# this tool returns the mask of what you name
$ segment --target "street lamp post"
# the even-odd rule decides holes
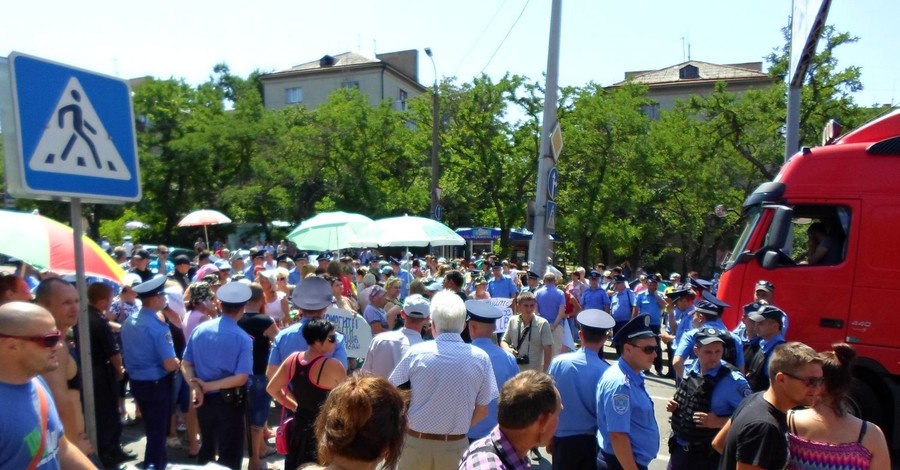
[[[431,183],[431,217],[436,220],[440,220],[437,209],[440,202],[439,189],[440,166],[439,159],[440,144],[439,137],[439,109],[438,78],[431,48],[425,48],[424,51],[431,61],[434,70],[433,93],[433,115],[431,161],[432,176]]]

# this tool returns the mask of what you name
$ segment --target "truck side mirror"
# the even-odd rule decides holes
[[[792,209],[785,206],[770,206],[769,208],[774,210],[774,214],[768,231],[764,240],[763,249],[767,251],[772,249],[781,250],[785,248],[792,226]]]
[[[761,265],[764,269],[771,270],[776,268],[779,264],[779,260],[781,256],[778,251],[770,250],[765,253],[762,260]]]

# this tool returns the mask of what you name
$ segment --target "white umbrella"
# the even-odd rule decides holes
[[[204,209],[192,212],[187,215],[177,224],[179,227],[198,226],[203,226],[206,243],[206,246],[209,247],[207,228],[208,225],[214,225],[228,223],[232,223],[231,219],[220,212],[214,210]]]
[[[373,222],[369,217],[354,213],[347,213],[338,211],[322,213],[304,221],[286,237],[295,243],[299,249],[314,251],[331,251],[351,247],[350,242],[356,238],[358,232]]]
[[[418,247],[431,246],[465,245],[465,240],[454,231],[445,225],[433,219],[406,215],[401,217],[395,217],[376,220],[360,232],[350,246],[357,247],[372,247],[376,246],[389,247],[406,247],[413,246]]]
[[[133,230],[149,228],[150,227],[146,224],[142,222],[138,221],[130,221],[125,224],[124,228],[127,230]]]

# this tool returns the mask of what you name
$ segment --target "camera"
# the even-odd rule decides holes
[[[516,363],[521,365],[525,365],[530,364],[530,359],[528,355],[523,355],[525,356],[517,357],[516,359]]]

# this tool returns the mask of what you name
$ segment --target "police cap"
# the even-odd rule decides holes
[[[216,296],[222,303],[236,306],[240,306],[246,303],[251,297],[252,293],[250,288],[247,284],[240,282],[230,282],[221,286],[216,293]]]
[[[615,321],[611,315],[599,309],[586,309],[579,313],[576,318],[577,322],[584,328],[588,329],[603,330],[607,330],[614,327]]]
[[[493,323],[504,315],[501,310],[487,302],[478,300],[467,300],[465,304],[469,320],[484,323]]]
[[[295,290],[292,300],[295,305],[301,309],[314,311],[323,309],[331,305],[333,297],[331,284],[323,278],[318,276],[312,276],[302,280],[302,282]]]
[[[656,336],[650,328],[650,316],[646,314],[636,316],[632,319],[616,332],[613,338],[613,343],[617,345],[621,345],[633,339],[654,337]]]
[[[164,286],[167,278],[161,275],[157,275],[149,280],[133,286],[132,288],[136,293],[138,298],[148,298],[156,295],[163,294]]]
[[[785,314],[781,309],[772,305],[763,305],[755,312],[748,315],[749,319],[755,322],[759,322],[768,319],[775,320],[779,322],[782,326]]]
[[[714,342],[725,342],[721,336],[723,332],[715,328],[709,327],[699,329],[695,337],[696,341],[702,345],[706,345],[710,344]]]

